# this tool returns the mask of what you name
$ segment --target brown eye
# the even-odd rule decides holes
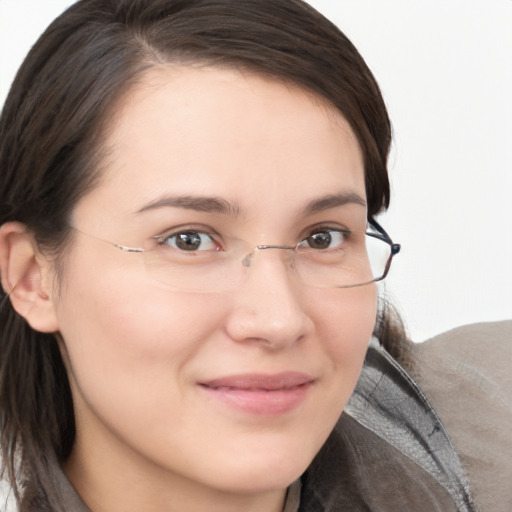
[[[310,248],[317,249],[326,249],[330,246],[332,239],[331,233],[327,231],[318,232],[311,235],[306,239]]]
[[[303,249],[327,250],[333,250],[340,249],[343,245],[350,233],[339,230],[331,229],[325,229],[325,230],[314,232],[297,245]]]
[[[200,251],[217,250],[217,246],[211,236],[205,233],[193,231],[184,231],[186,232],[181,232],[170,235],[163,238],[161,243],[182,251]]]

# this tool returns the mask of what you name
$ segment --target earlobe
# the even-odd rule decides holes
[[[0,272],[2,287],[9,296],[13,307],[29,324],[33,329],[42,332],[58,332],[58,323],[52,298],[51,284],[48,279],[50,264],[38,251],[33,235],[29,232],[24,224],[17,222],[8,222],[0,227]]]

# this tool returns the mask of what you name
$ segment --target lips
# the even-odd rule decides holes
[[[291,411],[301,404],[315,380],[312,376],[297,372],[284,372],[277,374],[252,374],[238,375],[219,378],[199,383],[200,388],[206,392],[208,396],[230,406],[250,414],[267,415],[279,415]]]

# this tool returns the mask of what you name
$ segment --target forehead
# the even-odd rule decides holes
[[[319,195],[349,191],[365,196],[363,160],[359,145],[351,128],[340,112],[321,98],[294,85],[239,71],[206,66],[168,66],[150,69],[123,97],[116,108],[106,137],[107,155],[102,183],[84,202],[89,203],[96,198],[96,205],[123,213],[140,209],[149,202],[167,193],[218,196],[245,206],[263,202],[267,199],[279,203],[283,197],[307,201]]]

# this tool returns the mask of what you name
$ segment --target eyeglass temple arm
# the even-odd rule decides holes
[[[393,242],[388,234],[385,230],[373,217],[369,217],[368,220],[369,224],[379,233],[383,236],[390,245],[391,249],[391,255],[393,256],[399,253],[401,248],[400,244],[393,243]]]

